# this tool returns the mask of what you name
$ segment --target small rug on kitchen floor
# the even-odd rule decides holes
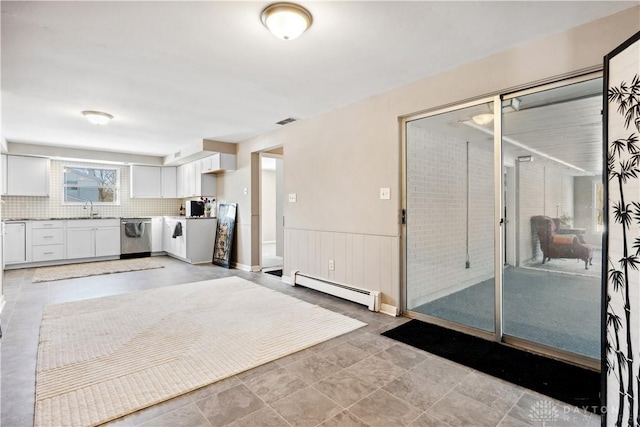
[[[83,277],[109,274],[127,272],[160,268],[164,268],[163,265],[149,258],[137,258],[133,259],[127,259],[107,261],[73,264],[56,266],[39,268],[35,271],[32,283],[37,283]]]
[[[95,426],[175,397],[362,327],[365,323],[280,293],[237,277],[223,278],[119,295],[46,306],[40,329],[36,375],[35,426]]]

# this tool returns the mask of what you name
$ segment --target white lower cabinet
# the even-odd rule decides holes
[[[199,263],[212,262],[216,226],[217,222],[215,218],[190,219],[175,217],[164,217],[163,241],[163,250],[168,254],[193,264]],[[176,232],[178,223],[180,223],[180,232]]]
[[[169,217],[165,217],[164,222],[163,241],[163,250],[169,254],[182,259],[186,260],[187,256],[186,249],[186,219],[175,218]]]
[[[26,232],[26,222],[17,222],[13,223],[4,223],[3,258],[5,264],[10,264],[23,263],[27,261]]]
[[[31,224],[31,261],[36,262],[54,261],[64,259],[64,220],[53,220],[51,221],[33,221]]]
[[[116,226],[103,226],[95,228],[95,256],[98,257],[113,256],[120,255],[121,251],[120,232],[119,220]]]
[[[161,252],[163,251],[163,240],[164,222],[163,217],[151,217],[151,224],[152,230],[151,251],[152,253]]]
[[[99,219],[97,220],[71,220],[67,221],[66,246],[67,250],[66,259],[73,259],[99,257],[114,256],[120,254],[120,221],[117,219]]]

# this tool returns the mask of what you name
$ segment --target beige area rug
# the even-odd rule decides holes
[[[38,351],[34,426],[91,426],[103,423],[185,393],[362,327],[365,323],[263,287],[237,277],[231,277],[126,294],[47,306],[43,315]]]
[[[35,271],[32,283],[37,283],[60,280],[83,277],[109,274],[161,268],[164,268],[164,266],[148,257],[144,258],[138,258],[108,261],[73,264],[39,268]]]

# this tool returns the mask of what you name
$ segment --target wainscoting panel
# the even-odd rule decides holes
[[[384,236],[284,228],[285,238],[284,275],[290,277],[293,270],[297,270],[306,275],[360,288],[383,292],[382,302],[391,306],[398,306],[399,284],[399,238],[395,236]],[[329,269],[329,260],[334,262],[334,270]]]

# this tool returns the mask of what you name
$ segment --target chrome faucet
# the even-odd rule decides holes
[[[99,214],[96,211],[94,214],[93,208],[93,204],[91,200],[87,200],[84,205],[83,209],[86,210],[88,204],[90,205],[89,214],[89,218],[91,218]]]

